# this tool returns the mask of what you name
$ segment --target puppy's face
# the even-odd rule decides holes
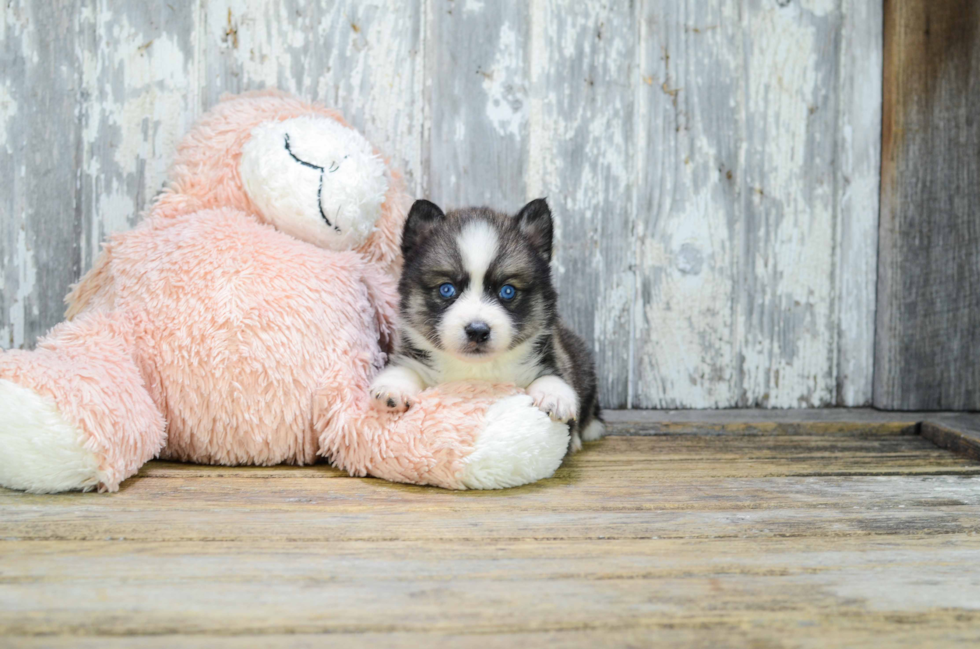
[[[529,204],[516,216],[512,217],[483,208],[471,208],[445,214],[429,201],[417,201],[410,212],[403,234],[402,246],[405,263],[400,285],[403,324],[436,348],[463,360],[475,362],[490,360],[532,338],[553,323],[555,295],[551,282],[549,265],[552,235],[551,215],[546,203],[540,199]]]

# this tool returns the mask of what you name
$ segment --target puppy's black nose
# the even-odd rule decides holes
[[[464,327],[464,331],[471,342],[480,343],[484,343],[489,339],[491,330],[489,326],[486,323],[477,321],[478,322],[471,322]]]

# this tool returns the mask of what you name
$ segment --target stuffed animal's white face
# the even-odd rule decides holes
[[[246,192],[265,220],[291,235],[324,248],[339,250],[355,248],[365,241],[378,219],[388,186],[384,161],[374,153],[372,147],[360,133],[327,117],[305,116],[284,121],[264,123],[253,129],[249,141],[243,146],[240,171]]]

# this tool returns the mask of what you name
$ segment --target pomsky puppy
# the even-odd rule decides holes
[[[515,384],[527,391],[536,405],[556,420],[570,423],[570,453],[579,450],[582,442],[599,438],[603,431],[593,360],[585,343],[561,323],[556,310],[557,297],[550,272],[553,230],[552,214],[544,198],[532,201],[513,217],[484,208],[467,208],[446,213],[426,199],[414,202],[401,235],[404,266],[400,282],[400,339],[388,367],[373,381],[371,391],[380,406],[404,411],[421,390],[447,381],[476,380]]]

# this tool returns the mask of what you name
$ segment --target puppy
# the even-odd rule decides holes
[[[585,343],[559,321],[550,268],[553,226],[551,212],[544,198],[530,202],[514,217],[483,208],[469,208],[446,213],[426,199],[413,203],[401,237],[404,267],[399,286],[401,319],[399,341],[389,366],[374,380],[371,390],[379,406],[404,411],[422,389],[448,381],[475,380],[514,384],[526,390],[536,405],[556,420],[570,423],[570,453],[579,450],[582,442],[599,438],[603,431],[593,360]]]

